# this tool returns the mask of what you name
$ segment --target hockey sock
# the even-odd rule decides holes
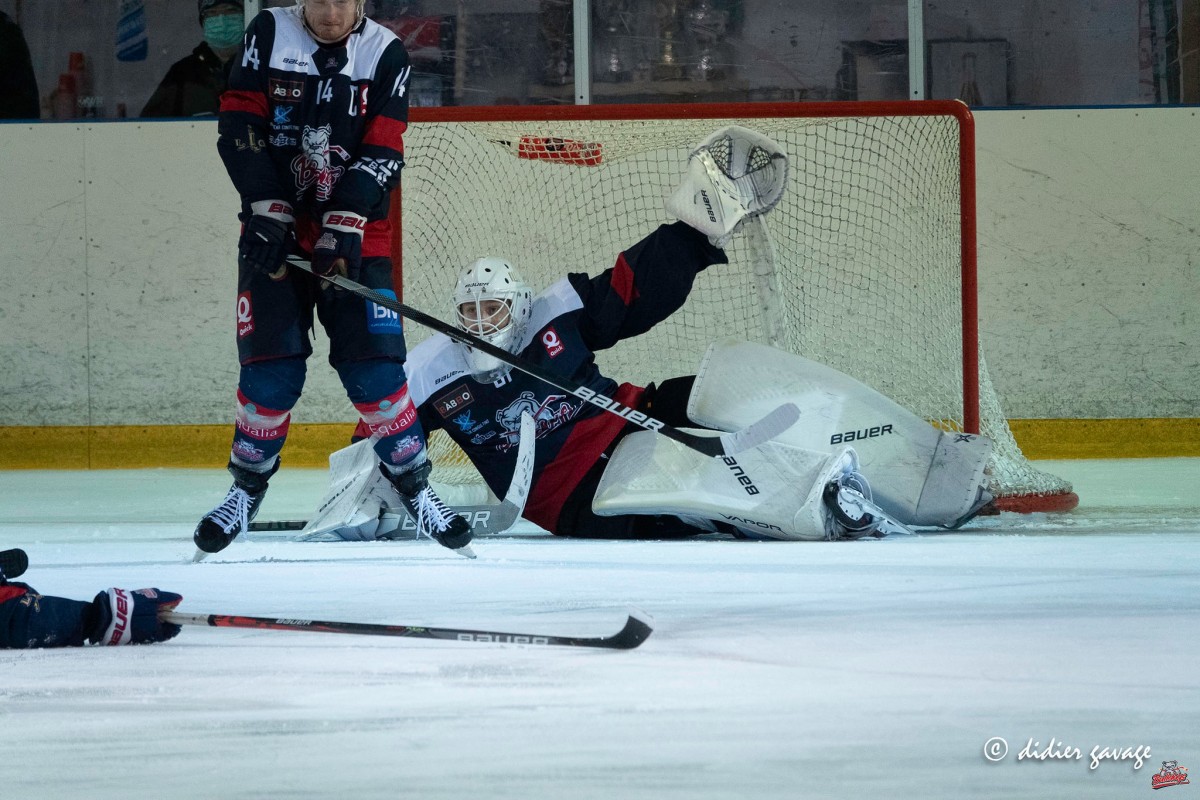
[[[425,435],[405,384],[400,389],[386,397],[370,403],[355,403],[355,407],[376,440],[373,446],[383,464],[403,471],[406,466],[425,453]]]
[[[290,412],[286,410],[275,410],[254,403],[239,389],[237,393],[238,404],[235,423],[236,427],[231,454],[232,460],[245,468],[257,471],[268,469],[277,459],[285,442],[290,422]]]

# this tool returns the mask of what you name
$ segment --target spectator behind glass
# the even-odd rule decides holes
[[[199,16],[205,38],[191,54],[173,64],[141,112],[140,117],[179,117],[216,115],[221,94],[226,87],[232,59],[240,46],[245,25],[243,0],[199,0]]]
[[[29,50],[21,29],[9,16],[0,11],[0,119],[40,119],[39,96]]]

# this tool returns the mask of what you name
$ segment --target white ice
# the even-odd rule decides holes
[[[956,532],[843,543],[571,542],[533,533],[477,543],[478,561],[460,559],[430,542],[313,544],[259,537],[192,565],[191,526],[229,486],[222,470],[0,472],[0,547],[24,546],[32,562],[25,579],[43,593],[89,599],[101,588],[155,586],[184,594],[183,611],[593,636],[616,632],[631,605],[653,616],[656,631],[641,648],[625,652],[186,626],[180,637],[159,646],[0,652],[0,798],[604,798],[1144,798],[1164,759],[1200,768],[1197,612],[1200,601],[1200,459],[1041,463],[1076,483],[1081,506],[1073,514],[989,517]],[[284,470],[275,479],[259,519],[304,518],[325,488],[323,470]],[[985,758],[985,741],[1006,738],[1009,754],[995,763]],[[1126,756],[1091,765],[1093,747]],[[1017,758],[1023,749],[1058,758]],[[1182,799],[1192,786],[1164,791]]]

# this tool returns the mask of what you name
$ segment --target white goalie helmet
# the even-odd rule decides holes
[[[457,327],[513,355],[521,348],[527,326],[532,316],[533,293],[509,261],[498,257],[483,257],[461,270],[453,296]],[[481,383],[494,382],[511,371],[511,365],[491,355],[460,343],[472,376]]]

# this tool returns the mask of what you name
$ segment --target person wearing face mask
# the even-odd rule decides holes
[[[226,87],[233,57],[241,44],[245,26],[243,0],[199,0],[198,8],[204,39],[189,55],[173,64],[141,112],[140,117],[180,117],[216,115],[219,108],[220,96]]]

